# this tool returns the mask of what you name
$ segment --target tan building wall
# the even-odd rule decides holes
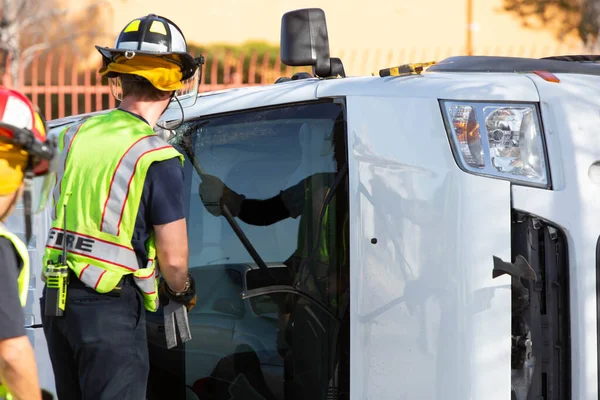
[[[466,0],[377,0],[217,0],[212,2],[187,0],[112,0],[114,9],[113,31],[116,36],[126,23],[135,18],[152,12],[168,17],[179,25],[190,42],[206,44],[218,42],[240,43],[249,40],[263,40],[275,43],[279,42],[281,15],[286,11],[307,7],[320,7],[326,11],[332,55],[341,57],[347,66],[347,72],[354,74],[367,74],[383,67],[400,63],[441,59],[451,55],[464,54],[466,35]],[[561,44],[551,32],[539,31],[523,28],[519,20],[501,10],[502,0],[473,0],[473,22],[477,25],[473,35],[474,54],[517,55],[537,57],[583,51],[578,40],[572,39]]]

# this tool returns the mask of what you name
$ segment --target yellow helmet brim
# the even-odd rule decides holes
[[[148,55],[144,55],[137,54],[133,57],[129,58],[122,56],[117,57],[115,61],[110,63],[99,70],[100,75],[104,76],[109,73],[128,74],[136,75],[146,79],[156,88],[162,91],[175,91],[183,88],[181,68],[177,65],[165,59]]]

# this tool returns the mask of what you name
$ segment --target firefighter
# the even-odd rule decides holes
[[[46,131],[44,122],[27,97],[16,91],[0,86],[0,319],[0,399],[42,399],[41,392],[38,380],[38,374],[33,349],[24,329],[24,316],[22,308],[26,305],[30,274],[30,261],[27,246],[14,234],[9,232],[3,224],[15,208],[22,196],[23,200],[27,243],[31,235],[31,214],[41,210],[47,202],[49,190],[53,176],[51,168],[56,146],[46,138]]]
[[[41,302],[43,325],[55,377],[57,394],[60,399],[145,399],[149,370],[145,311],[156,312],[159,306],[159,290],[170,299],[191,309],[195,303],[195,284],[188,272],[188,245],[184,205],[183,156],[152,130],[185,81],[196,75],[197,63],[189,53],[183,33],[171,20],[150,14],[131,21],[120,33],[113,48],[96,46],[104,61],[99,73],[108,78],[112,93],[121,102],[117,109],[76,122],[64,129],[59,136],[60,158],[57,184],[54,190],[53,222],[47,240],[44,263],[57,263],[64,244],[67,248],[68,281],[64,313],[47,314],[56,309],[46,287]],[[159,284],[155,276],[159,269],[162,276]]]

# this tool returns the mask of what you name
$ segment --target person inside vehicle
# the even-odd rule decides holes
[[[206,174],[201,176],[199,194],[208,212],[216,216],[221,215],[221,204],[227,205],[233,216],[248,224],[259,226],[268,226],[288,218],[300,218],[296,251],[283,263],[289,268],[291,280],[303,290],[319,300],[340,317],[342,325],[339,340],[332,337],[333,329],[323,336],[318,336],[311,340],[306,337],[294,341],[303,325],[301,319],[312,317],[305,315],[305,300],[293,294],[283,296],[273,295],[273,299],[278,302],[280,307],[278,349],[289,365],[298,364],[301,358],[307,358],[308,364],[314,364],[314,369],[304,376],[305,382],[296,384],[294,389],[288,389],[287,399],[314,396],[321,398],[323,380],[331,379],[331,371],[319,371],[324,366],[326,370],[329,364],[322,357],[327,357],[333,345],[349,343],[345,338],[349,336],[349,320],[346,316],[349,298],[349,269],[347,240],[348,222],[348,211],[343,200],[347,189],[347,179],[341,179],[335,188],[336,179],[346,164],[345,132],[340,118],[334,123],[332,150],[337,172],[314,173],[269,199],[249,199],[226,186],[218,177]],[[349,354],[341,347],[338,352],[341,368],[347,370],[349,363]],[[319,318],[326,322],[328,318],[324,312]],[[340,392],[349,393],[349,387],[340,388]],[[347,385],[346,381],[338,385]],[[330,200],[325,203],[329,194]]]

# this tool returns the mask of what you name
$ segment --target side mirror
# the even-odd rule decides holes
[[[287,12],[282,17],[280,47],[280,56],[283,63],[289,66],[312,66],[314,75],[321,77],[329,77],[339,75],[345,76],[340,59],[330,59],[330,53],[325,15],[324,10],[317,8],[307,8]]]
[[[238,317],[242,317],[243,311],[235,302],[230,299],[222,298],[224,299],[218,299],[213,303],[212,310],[222,313]]]

